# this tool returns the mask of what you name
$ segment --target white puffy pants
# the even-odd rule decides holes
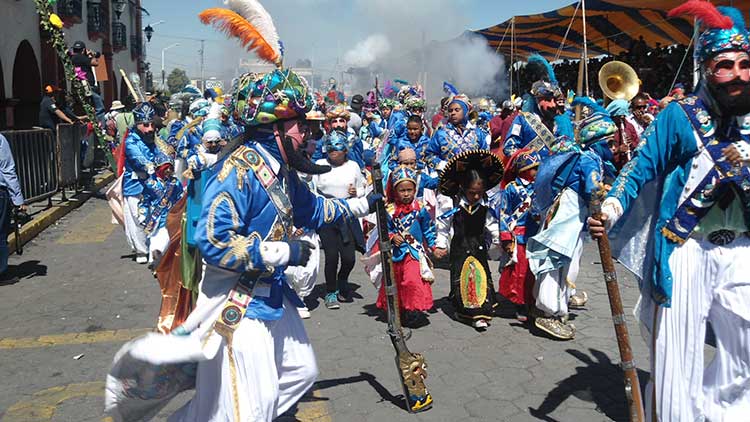
[[[561,268],[558,268],[548,272],[541,273],[535,281],[533,294],[536,298],[535,307],[547,315],[562,317],[568,315],[568,302],[571,296],[575,293],[576,281],[580,266],[580,261],[583,250],[584,233],[580,233],[573,254],[569,263]]]
[[[126,238],[130,247],[139,255],[145,256],[149,253],[146,239],[146,235],[143,228],[138,221],[138,207],[140,200],[140,196],[124,196],[124,222]]]
[[[313,246],[308,263],[304,266],[287,267],[285,274],[292,287],[297,291],[299,297],[303,299],[311,294],[317,281],[317,277],[320,261],[320,252],[319,239],[317,233],[310,233],[302,235],[299,240],[310,242]]]
[[[713,422],[750,420],[750,238],[742,236],[727,246],[716,246],[707,241],[690,239],[674,250],[669,259],[669,264],[673,277],[671,308],[659,307],[653,314],[651,364],[652,377],[645,395],[647,419],[652,420],[655,409],[658,421],[700,421],[707,419]],[[704,370],[704,342],[707,322],[710,322],[716,337],[716,355]]]
[[[213,359],[198,363],[195,397],[169,418],[169,422],[191,422],[196,421],[217,422],[234,421],[234,404],[239,406],[240,422],[270,422],[293,406],[313,384],[318,374],[314,353],[296,308],[284,298],[284,313],[279,321],[266,321],[244,318],[234,333],[233,352],[236,365],[236,378],[239,399],[236,404],[233,398],[232,379],[227,349],[225,341]]]

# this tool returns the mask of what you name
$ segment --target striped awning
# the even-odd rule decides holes
[[[587,45],[589,57],[605,54],[617,54],[630,48],[633,42],[642,36],[647,44],[652,47],[659,43],[663,46],[674,44],[689,44],[693,31],[693,24],[690,18],[667,18],[666,13],[670,9],[684,2],[680,0],[609,0],[586,0]],[[582,10],[579,6],[579,1],[559,9],[541,14],[515,17],[514,55],[520,58],[536,52],[551,60],[556,58],[579,59],[583,50],[583,31]],[[511,54],[511,19],[500,24],[473,32],[486,38],[491,46],[509,58]],[[730,5],[746,11],[750,8],[750,0],[737,1],[727,0],[712,1],[717,5]]]

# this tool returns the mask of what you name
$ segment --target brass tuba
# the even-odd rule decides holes
[[[624,99],[629,101],[640,91],[640,81],[634,69],[629,65],[620,61],[613,61],[607,63],[602,66],[598,74],[599,85],[605,96],[611,99]]]

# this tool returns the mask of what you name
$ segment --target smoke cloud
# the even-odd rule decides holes
[[[261,0],[273,17],[286,48],[285,63],[292,65],[299,59],[310,59],[315,69],[317,81],[324,83],[331,77],[336,78],[348,94],[363,93],[372,88],[376,75],[382,83],[386,80],[400,79],[423,84],[429,103],[436,104],[443,95],[442,81],[449,81],[461,91],[473,96],[490,96],[498,99],[505,95],[506,88],[503,76],[503,60],[487,44],[483,37],[465,33],[471,24],[465,10],[482,6],[482,2],[471,0],[289,0],[280,1]]]
[[[387,37],[382,34],[375,34],[368,37],[364,40],[356,44],[355,47],[347,52],[344,57],[345,62],[348,66],[355,67],[367,67],[372,65],[378,60],[386,56],[391,51],[391,45]]]

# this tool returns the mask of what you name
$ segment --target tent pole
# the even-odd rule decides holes
[[[576,96],[582,96],[583,92],[584,77],[585,69],[585,60],[582,52],[580,63],[579,61],[579,69],[577,81],[577,87]],[[575,108],[575,120],[576,122],[580,121],[581,115],[581,106],[577,105]]]
[[[513,80],[515,49],[515,17],[511,17],[511,46],[510,65],[509,69],[510,73],[510,89],[511,97],[513,94]]]
[[[582,9],[583,29],[583,54],[585,77],[585,92],[586,96],[589,96],[589,86],[588,69],[587,38],[586,12],[585,0],[581,0]]]

